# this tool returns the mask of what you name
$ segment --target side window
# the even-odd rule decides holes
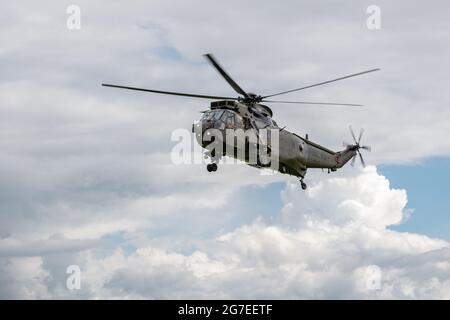
[[[233,128],[234,126],[234,122],[235,116],[234,118],[234,113],[230,112],[227,112],[227,116],[226,123],[227,128]]]
[[[228,112],[227,126],[228,124],[230,127],[234,127],[234,113],[230,112]]]
[[[257,128],[262,129],[266,128],[268,126],[267,123],[266,123],[263,121],[259,120],[255,120],[255,124]]]
[[[243,120],[241,116],[237,115],[235,117],[235,121],[236,127],[241,128],[243,128]]]

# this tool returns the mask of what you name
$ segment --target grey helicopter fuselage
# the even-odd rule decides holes
[[[283,128],[279,128],[277,124],[272,118],[272,110],[265,105],[256,103],[247,103],[230,100],[212,102],[210,110],[204,111],[200,120],[193,125],[193,131],[199,144],[208,151],[211,152],[212,141],[204,138],[208,131],[212,129],[218,130],[221,134],[214,138],[219,137],[217,143],[223,143],[222,154],[245,161],[251,166],[260,167],[270,166],[259,163],[249,163],[248,153],[242,152],[246,156],[241,158],[235,148],[242,147],[248,148],[247,144],[238,146],[233,136],[232,141],[227,141],[226,130],[250,130],[257,133],[261,129],[278,131],[278,141],[277,148],[272,148],[272,142],[269,138],[265,144],[270,150],[272,156],[276,155],[279,161],[276,170],[282,173],[296,176],[302,179],[305,175],[308,168],[320,168],[335,171],[340,168],[356,155],[355,146],[348,146],[343,151],[335,152],[311,141],[306,137],[302,137]],[[233,145],[234,149],[226,148],[226,144]],[[254,139],[258,144],[262,144],[258,138]]]

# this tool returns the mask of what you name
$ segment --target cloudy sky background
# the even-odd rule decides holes
[[[435,0],[432,6],[424,2],[354,1],[290,1],[280,2],[132,1],[125,3],[102,1],[18,1],[2,4],[0,62],[0,298],[408,298],[450,298],[450,224],[449,187],[450,145],[449,47],[448,2]],[[290,99],[363,103],[365,108],[272,105],[277,123],[333,149],[341,149],[343,140],[350,141],[348,125],[366,128],[364,142],[373,146],[373,152],[365,155],[369,168],[350,167],[328,176],[320,171],[308,171],[309,191],[303,192],[294,178],[280,175],[266,176],[246,165],[221,166],[215,174],[208,174],[203,165],[172,165],[169,154],[175,143],[170,139],[173,129],[190,127],[208,105],[208,101],[123,91],[100,87],[101,81],[159,89],[222,95],[235,94],[200,55],[212,51],[244,89],[265,95],[376,67],[383,71],[284,96]],[[76,264],[82,269],[82,288],[74,291],[66,289],[66,267]],[[381,31],[366,29],[366,9],[371,3],[381,7]],[[81,30],[66,29],[66,8],[73,3],[81,8]],[[370,286],[374,268],[380,271],[380,286]]]

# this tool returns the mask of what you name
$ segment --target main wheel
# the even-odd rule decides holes
[[[306,183],[302,182],[301,183],[301,188],[304,190],[308,189],[307,188],[307,187]]]
[[[209,172],[213,171],[212,166],[212,164],[208,164],[207,167],[206,166],[208,172]]]
[[[209,166],[211,166],[211,170],[214,172],[217,171],[218,166],[217,165],[216,163],[213,163]]]

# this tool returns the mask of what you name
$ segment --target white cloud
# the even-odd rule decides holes
[[[51,296],[46,285],[46,281],[50,275],[47,271],[42,268],[42,258],[38,257],[16,258],[4,259],[0,257],[0,297],[4,299],[49,299]]]
[[[389,298],[448,298],[450,273],[450,244],[446,241],[435,239],[422,235],[391,230],[387,227],[402,220],[406,203],[405,191],[390,188],[388,182],[372,167],[350,177],[325,179],[312,186],[309,192],[305,193],[298,188],[288,185],[283,196],[285,206],[282,215],[289,215],[289,219],[281,219],[278,223],[272,224],[260,219],[212,239],[203,240],[198,251],[186,255],[147,244],[128,256],[120,250],[105,258],[98,258],[89,254],[84,267],[87,277],[85,281],[90,288],[93,297],[112,298],[124,297],[143,298]],[[379,286],[370,287],[370,271],[373,266],[380,269]],[[340,205],[347,203],[359,204],[350,206]],[[297,217],[300,223],[294,223]]]
[[[0,239],[0,256],[6,257],[11,256],[38,257],[47,254],[64,253],[77,252],[93,248],[99,245],[101,241],[95,240],[76,240],[66,239],[60,236],[56,235],[48,239],[33,242],[21,240],[14,238],[10,238]]]
[[[349,177],[325,179],[314,184],[304,193],[299,193],[297,184],[289,184],[283,195],[286,205],[283,211],[283,217],[290,226],[308,222],[312,223],[316,220],[327,220],[336,225],[357,224],[363,224],[370,227],[381,228],[401,222],[405,215],[403,211],[407,201],[406,190],[392,190],[386,192],[389,188],[389,182],[385,177],[378,174],[375,167],[367,167],[363,174],[353,175]]]

